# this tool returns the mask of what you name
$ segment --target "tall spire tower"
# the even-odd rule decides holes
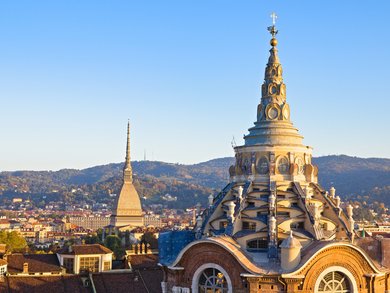
[[[132,174],[131,159],[130,148],[131,150],[130,143],[130,123],[128,120],[127,131],[127,140],[126,153],[125,164],[123,174],[123,178],[125,182],[132,182]]]
[[[118,228],[127,229],[127,227],[134,227],[143,226],[144,223],[141,204],[139,196],[133,184],[133,177],[131,164],[131,160],[130,133],[130,122],[128,122],[127,129],[127,137],[126,154],[125,163],[123,171],[123,182],[122,187],[120,193],[117,197],[113,211],[111,217],[110,226]]]

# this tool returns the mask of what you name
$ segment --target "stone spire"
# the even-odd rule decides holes
[[[128,120],[127,131],[127,137],[126,156],[124,170],[123,175],[124,173],[123,179],[124,177],[124,182],[132,182],[132,169],[131,165],[130,146],[130,123]]]
[[[130,153],[131,150],[130,145],[130,122],[128,122],[127,129],[127,139],[126,156],[125,163],[123,171],[123,183],[119,195],[117,196],[115,204],[112,212],[110,225],[113,227],[122,227],[126,226],[133,227],[143,226],[143,219],[141,203],[139,196],[133,184],[132,171]]]
[[[283,83],[282,72],[282,66],[279,59],[277,46],[278,42],[275,35],[279,32],[275,29],[275,25],[268,27],[268,29],[273,37],[270,41],[270,45],[273,47],[269,50],[270,54],[267,65],[265,71],[265,75],[264,82],[262,86],[262,104],[268,105],[271,102],[275,102],[281,105],[286,101],[285,84]]]
[[[278,31],[275,25],[276,15],[272,14],[273,25],[267,28],[272,36],[270,41],[271,49],[269,50],[270,54],[265,70],[265,74],[264,81],[261,88],[261,100],[257,110],[257,120],[254,127],[249,129],[249,134],[245,136],[245,145],[257,145],[261,144],[284,145],[302,145],[302,137],[293,126],[290,120],[290,108],[286,100],[286,86],[283,81],[282,71],[282,66],[279,59],[277,46],[278,42],[276,38]]]

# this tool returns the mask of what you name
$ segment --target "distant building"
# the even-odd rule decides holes
[[[104,227],[110,224],[110,217],[98,216],[76,216],[72,217],[69,217],[69,222],[77,226],[82,227],[85,229],[89,229],[95,231]]]
[[[82,245],[73,245],[65,248],[57,253],[60,265],[65,268],[67,273],[78,274],[84,272],[98,272],[107,271],[111,270],[112,264],[112,258],[113,252],[107,248],[99,244],[84,244]]]
[[[146,227],[151,226],[159,228],[163,226],[162,220],[161,220],[160,216],[156,215],[145,215],[144,218],[144,226]]]
[[[136,227],[143,226],[144,222],[140,198],[133,184],[133,178],[130,155],[130,123],[128,123],[127,132],[127,142],[126,157],[125,164],[123,172],[123,182],[121,190],[116,200],[111,217],[110,226],[111,228],[120,229],[126,229],[126,227]]]

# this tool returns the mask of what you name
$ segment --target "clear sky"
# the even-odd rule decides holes
[[[0,170],[57,170],[63,168],[81,168],[125,160],[126,124],[129,117],[132,125],[132,159],[142,160],[146,149],[147,159],[184,163],[194,163],[225,156],[232,156],[231,139],[235,137],[237,144],[243,144],[242,137],[253,124],[268,56],[270,36],[265,28],[271,24],[270,14],[274,11],[278,14],[279,49],[293,122],[304,136],[306,144],[314,147],[314,155],[343,154],[366,157],[390,157],[390,45],[390,1],[287,1],[246,0],[242,1],[212,0],[99,1],[5,0],[0,2]]]

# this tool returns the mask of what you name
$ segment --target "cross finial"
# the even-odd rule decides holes
[[[277,16],[275,12],[271,12],[273,13],[269,16],[273,19],[272,20],[273,25],[269,27],[268,26],[268,30],[271,34],[274,39],[275,37],[278,32],[275,26],[276,22]]]
[[[271,12],[273,13],[269,16],[272,18],[272,23],[274,27],[276,23],[276,20],[278,17],[275,12]]]

